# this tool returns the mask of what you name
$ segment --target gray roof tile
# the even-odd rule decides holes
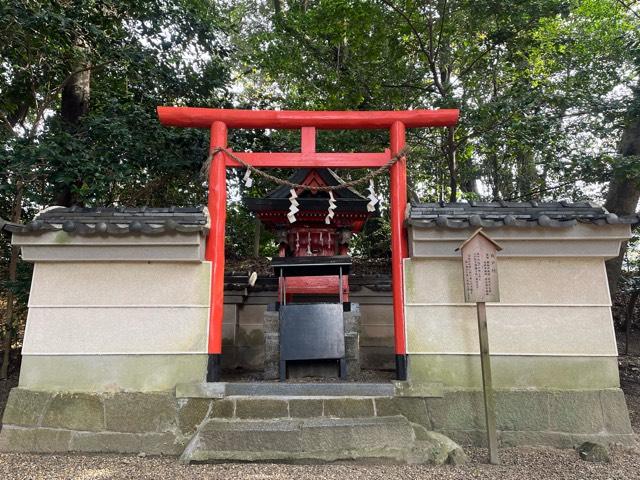
[[[513,227],[529,227],[538,226],[556,228],[566,228],[574,226],[579,223],[589,223],[597,225],[620,224],[640,224],[640,216],[637,214],[621,217],[608,212],[602,207],[590,202],[569,203],[565,201],[553,202],[509,202],[505,201],[487,202],[469,201],[471,202],[412,204],[409,212],[408,219],[409,224],[423,227],[460,228],[497,228],[506,226]]]
[[[176,233],[182,233],[203,232],[208,230],[208,215],[204,206],[196,207],[175,207],[161,208],[139,207],[122,207],[110,208],[104,207],[92,208],[70,207],[50,207],[40,212],[30,223],[24,224],[7,223],[0,226],[3,230],[24,235],[36,235],[51,231],[63,231],[76,235],[122,235],[126,234],[149,235],[158,235]]]

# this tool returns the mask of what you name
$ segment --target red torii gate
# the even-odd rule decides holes
[[[210,151],[220,148],[227,148],[227,128],[284,129],[301,129],[301,153],[258,153],[232,152],[253,167],[274,168],[328,167],[333,168],[376,168],[384,165],[405,147],[405,128],[455,126],[460,112],[453,109],[397,111],[275,111],[241,110],[158,106],[157,111],[162,125],[195,128],[210,128]],[[212,263],[210,310],[208,337],[208,355],[207,382],[220,381],[220,357],[222,353],[222,337],[225,257],[224,250],[226,211],[226,167],[241,168],[241,164],[221,151],[213,156],[209,173],[209,187],[208,204],[211,226],[207,240],[205,258]],[[403,286],[403,259],[408,257],[404,218],[407,201],[406,180],[406,159],[401,159],[390,167],[392,278],[394,328],[397,379],[405,380],[407,366]],[[316,129],[390,129],[390,148],[381,153],[316,153]]]

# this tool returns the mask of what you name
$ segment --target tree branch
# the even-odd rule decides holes
[[[394,5],[391,1],[387,0],[380,0],[390,8],[401,16],[405,21],[418,41],[419,47],[422,52],[430,61],[432,60],[431,55],[424,42],[420,34],[415,26],[411,20],[406,13]]]
[[[578,179],[562,183],[552,187],[548,187],[535,190],[531,191],[526,194],[521,195],[505,199],[505,201],[511,201],[518,200],[524,198],[532,198],[532,196],[544,192],[556,190],[565,186],[575,184]]]
[[[626,10],[638,19],[640,20],[640,14],[637,12],[632,8],[635,4],[636,3],[630,3],[628,4],[621,0],[616,0],[616,2],[623,6]]]
[[[497,41],[489,46],[474,59],[462,70],[458,76],[458,78],[464,77],[473,67],[479,61],[496,48],[499,44]],[[536,17],[527,22],[525,29],[531,27],[534,23],[538,21],[538,17]],[[503,42],[512,38],[518,33],[516,31],[502,41]]]
[[[447,0],[444,0],[441,15],[440,23],[440,27],[438,35],[437,43],[435,51],[434,58],[438,58],[439,50],[440,52],[441,43],[446,15]]]
[[[417,90],[430,93],[433,92],[433,84],[426,86],[422,86],[410,84],[390,84],[382,83],[381,86],[385,88],[399,88],[397,89],[404,88],[416,90]]]
[[[0,119],[10,134],[15,138],[19,137],[18,136],[15,131],[14,132],[13,126],[6,116],[5,113],[0,111]]]
[[[438,73],[436,64],[433,56],[425,44],[419,32],[412,21],[406,13],[397,7],[389,0],[380,0],[403,18],[416,38],[420,51],[424,54],[427,59],[431,73],[432,73],[433,81],[442,97],[445,97],[447,93],[440,80]]]

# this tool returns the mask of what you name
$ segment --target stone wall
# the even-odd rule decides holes
[[[35,391],[16,388],[10,394],[0,433],[0,451],[29,452],[107,452],[179,455],[205,419],[218,418],[233,421],[252,419],[352,418],[403,416],[413,423],[447,435],[463,445],[484,445],[485,439],[482,394],[478,391],[445,392],[442,397],[373,397],[293,398],[285,397],[177,398],[171,393],[60,393]],[[618,389],[594,391],[497,391],[496,398],[500,446],[525,445],[543,445],[569,448],[588,440],[603,443],[633,444],[635,440],[629,422],[623,395]]]

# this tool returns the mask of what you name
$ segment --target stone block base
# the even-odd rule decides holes
[[[264,331],[264,379],[270,380],[279,379],[280,342],[279,325],[279,312],[268,308],[264,313],[263,323]],[[345,356],[347,363],[347,378],[355,378],[360,372],[361,365],[360,358],[360,309],[358,303],[351,303],[351,311],[344,312]],[[321,361],[309,361],[307,362],[292,362],[288,368],[288,376],[292,378],[317,377],[336,378],[339,372],[338,367],[331,362]]]
[[[600,443],[634,445],[635,441],[623,392],[619,388],[598,390],[499,390],[495,392],[498,438],[501,446],[533,445],[550,446],[561,448],[573,448],[585,441],[594,441]],[[443,433],[461,444],[467,445],[486,446],[486,438],[482,391],[445,391],[441,398],[425,398],[426,407],[429,412],[430,428]]]
[[[51,453],[57,452],[118,453],[139,453],[175,455],[180,453],[190,436],[181,427],[178,405],[173,394],[157,393],[67,393],[44,392],[15,388],[10,393],[0,433],[0,451]]]
[[[0,451],[27,452],[100,452],[180,455],[201,427],[211,421],[285,420],[313,418],[318,419],[372,419],[386,417],[402,417],[416,427],[441,433],[464,445],[485,445],[482,393],[478,391],[444,391],[441,398],[410,397],[400,396],[348,397],[319,395],[302,397],[276,396],[270,397],[236,396],[221,398],[178,398],[172,393],[69,393],[36,391],[16,388],[11,391],[0,431]],[[541,445],[568,448],[590,441],[605,444],[635,444],[635,437],[631,428],[623,393],[619,388],[587,391],[525,390],[496,392],[496,414],[500,446]],[[373,421],[373,430],[384,428],[384,422]]]

